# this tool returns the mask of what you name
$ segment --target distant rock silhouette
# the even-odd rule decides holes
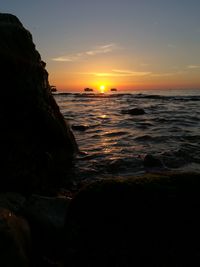
[[[90,126],[84,125],[72,125],[72,129],[76,131],[86,131],[89,127]]]
[[[85,88],[84,91],[87,92],[92,92],[94,90],[91,88]]]
[[[51,92],[57,92],[56,86],[50,86]]]
[[[68,171],[72,161],[73,156],[77,149],[77,145],[72,132],[61,114],[58,106],[52,96],[48,79],[48,73],[45,68],[46,64],[42,61],[39,53],[35,48],[30,32],[25,29],[19,19],[13,15],[0,13],[0,57],[1,79],[1,96],[0,113],[1,127],[0,136],[1,158],[1,173],[0,184],[1,190],[9,189],[12,190],[28,191],[37,188],[45,187],[51,184],[58,183],[63,176],[67,180]]]
[[[124,114],[137,115],[144,115],[145,113],[144,109],[140,108],[132,108],[134,109],[124,110],[121,111],[123,115]]]

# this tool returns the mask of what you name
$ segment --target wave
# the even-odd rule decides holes
[[[75,131],[74,132],[77,142],[81,151],[86,151],[88,154],[81,157],[75,163],[80,179],[100,177],[120,174],[124,176],[129,173],[132,174],[144,172],[143,159],[146,154],[150,154],[161,159],[168,168],[182,168],[188,164],[194,164],[200,166],[200,147],[199,142],[200,138],[199,131],[200,114],[199,107],[200,95],[194,91],[189,95],[170,95],[163,95],[154,91],[154,93],[116,93],[112,94],[78,93],[57,93],[55,97],[65,118],[70,120],[70,124]],[[122,110],[131,110],[140,107],[146,111],[145,116],[131,116],[126,114],[122,114]]]
[[[61,92],[54,93],[54,96],[72,96],[76,98],[116,98],[129,97],[137,99],[145,99],[164,100],[183,101],[200,101],[200,95],[196,95],[178,96],[174,96],[168,95],[170,96],[155,94],[145,94],[141,93],[137,94],[131,93],[114,93],[110,94],[106,93],[105,94],[99,93],[74,93],[62,92]]]
[[[106,132],[103,136],[108,137],[114,137],[126,135],[129,133],[125,131],[120,131],[112,132],[114,131],[110,132]]]

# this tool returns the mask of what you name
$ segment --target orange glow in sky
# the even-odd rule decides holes
[[[177,67],[171,67],[168,58],[162,62],[156,57],[149,60],[149,64],[131,64],[129,59],[124,60],[119,56],[123,51],[119,50],[117,55],[111,53],[113,52],[99,54],[91,56],[84,56],[88,60],[85,62],[81,62],[82,58],[74,62],[66,62],[52,60],[52,61],[47,62],[47,68],[49,75],[50,84],[56,85],[57,89],[61,91],[83,91],[83,89],[87,87],[91,88],[96,92],[104,93],[105,91],[109,92],[111,88],[117,88],[118,91],[124,91],[155,89],[173,89],[196,88],[200,88],[200,82],[199,75],[200,65],[184,65]],[[139,54],[134,56],[135,61],[139,61]],[[106,66],[101,62],[106,61]],[[126,68],[128,64],[130,68]],[[119,59],[116,61],[116,57]],[[125,55],[124,49],[123,52]]]
[[[55,85],[59,91],[83,92],[84,88],[91,88],[96,92],[100,92],[100,86],[104,84],[106,92],[115,87],[118,91],[156,89],[179,89],[200,88],[200,22],[199,18],[200,8],[200,1],[172,1],[126,0],[122,1],[118,0],[85,1],[81,0],[71,1],[60,0],[52,1],[46,6],[46,1],[37,0],[33,1],[19,0],[14,5],[15,1],[1,0],[1,12],[10,13],[18,16],[27,29],[31,31],[36,48],[39,52],[43,61],[47,63],[46,68],[49,74],[50,85]]]
[[[178,1],[151,1],[147,0],[139,1],[118,1],[114,0],[88,1],[79,0],[75,1],[51,1],[51,5],[46,6],[44,1],[34,0],[32,4],[28,4],[23,0],[28,9],[22,9],[19,5],[15,5],[16,12],[23,22],[32,33],[37,48],[42,58],[47,64],[47,70],[49,74],[50,84],[55,85],[59,91],[83,91],[87,86],[97,92],[110,91],[111,88],[117,88],[118,91],[156,89],[200,88],[200,55],[199,51],[200,43],[200,22],[199,17],[200,1],[186,1],[182,4]],[[5,9],[10,11],[11,1],[3,0]],[[105,90],[100,88],[101,84],[105,86]],[[37,10],[37,17],[32,13]],[[44,16],[43,7],[45,11],[45,21]]]

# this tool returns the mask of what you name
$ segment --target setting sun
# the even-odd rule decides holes
[[[103,93],[105,92],[105,87],[106,89],[105,85],[101,85],[100,88],[100,92]]]

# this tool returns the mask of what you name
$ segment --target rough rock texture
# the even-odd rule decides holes
[[[8,267],[12,266],[13,267],[26,267],[30,266],[31,257],[30,248],[31,250],[31,245],[30,230],[28,225],[26,221],[22,218],[18,217],[9,210],[0,207],[0,266]]]
[[[66,213],[70,200],[70,199],[63,197],[44,197],[37,195],[32,195],[28,200],[24,206],[23,214],[26,218],[31,228],[33,237],[32,236],[34,254],[39,255],[41,258],[45,256],[54,261],[60,258],[62,255],[63,249],[62,251],[63,241],[64,243],[63,237],[65,221],[65,217]]]
[[[26,198],[23,196],[17,193],[11,192],[7,192],[5,193],[0,193],[0,208],[5,208],[15,213],[20,213],[20,212],[23,208],[26,201]]]
[[[67,214],[66,227],[66,242],[65,267],[83,266],[108,267],[153,267],[157,266],[174,267],[188,267],[200,265],[200,246],[199,242],[200,236],[200,220],[199,216],[200,208],[200,174],[191,173],[175,174],[147,176],[129,179],[100,181],[90,185],[80,192],[72,201]]]
[[[73,135],[60,112],[58,107],[51,93],[48,78],[48,74],[45,68],[46,64],[42,61],[39,53],[35,48],[30,32],[25,29],[17,17],[9,14],[0,14],[0,59],[1,79],[0,84],[1,94],[0,115],[1,127],[0,136],[1,158],[1,173],[5,173],[0,177],[1,190],[11,190],[28,191],[45,185],[57,183],[64,175],[67,180],[67,174],[72,161],[74,152],[78,149]]]

